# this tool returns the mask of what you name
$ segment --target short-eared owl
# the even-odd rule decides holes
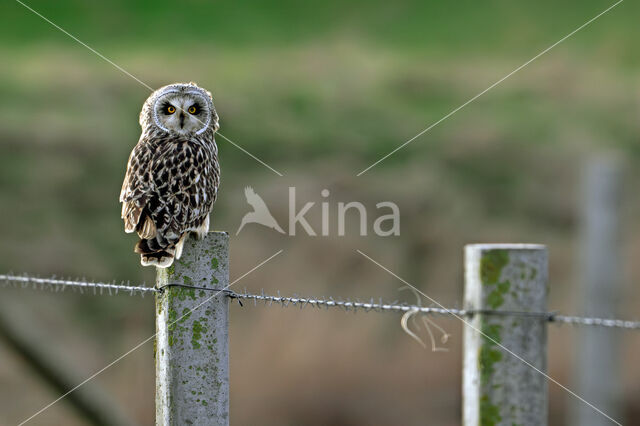
[[[142,135],[130,155],[120,198],[125,229],[127,233],[137,232],[140,238],[133,251],[141,255],[141,264],[169,267],[180,254],[185,240],[192,231],[201,239],[208,231],[211,211],[217,196],[220,173],[217,147],[213,136],[219,127],[217,114],[214,108],[211,94],[194,83],[168,85],[153,92],[143,106],[139,120],[142,130]]]

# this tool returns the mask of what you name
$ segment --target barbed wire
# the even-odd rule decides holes
[[[56,291],[63,291],[69,287],[80,292],[88,291],[92,289],[94,295],[103,295],[106,290],[109,295],[118,294],[120,291],[127,292],[131,295],[139,294],[143,296],[147,293],[154,293],[158,291],[156,287],[136,286],[132,286],[128,283],[124,283],[118,284],[114,281],[110,283],[60,279],[55,277],[49,278],[43,278],[24,275],[8,275],[0,274],[0,282],[4,286],[11,285],[26,288],[30,287],[34,289]]]
[[[252,294],[245,291],[244,293],[233,292],[230,297],[241,300],[253,300],[255,306],[260,302],[270,305],[275,303],[284,307],[293,306],[298,306],[302,309],[306,306],[321,308],[341,308],[346,311],[365,311],[406,313],[411,312],[423,314],[471,316],[478,314],[506,316],[514,316],[540,318],[550,322],[603,327],[633,329],[640,329],[640,321],[572,316],[561,315],[554,312],[534,312],[491,310],[487,309],[483,310],[460,309],[454,308],[427,307],[396,302],[386,303],[380,299],[376,302],[373,298],[366,302],[329,298],[313,298],[282,296],[265,294],[263,290],[261,294]]]
[[[124,284],[71,280],[52,278],[42,278],[24,275],[0,275],[0,285],[42,290],[63,291],[67,288],[78,290],[83,293],[92,289],[94,295],[101,295],[107,292],[110,296],[122,292],[132,295],[144,295],[148,293],[160,293],[169,287],[179,287],[211,291],[221,291],[229,297],[236,300],[242,305],[241,301],[253,301],[256,306],[260,303],[269,306],[276,304],[285,307],[313,307],[321,309],[339,308],[345,311],[411,313],[416,314],[469,317],[478,314],[504,316],[513,316],[539,318],[554,323],[577,325],[640,330],[640,321],[603,318],[561,315],[556,312],[533,312],[494,310],[486,309],[480,310],[451,308],[431,307],[409,304],[397,301],[391,302],[385,302],[381,299],[372,298],[367,301],[332,298],[316,298],[295,296],[281,296],[279,291],[274,295],[266,294],[262,289],[260,294],[249,293],[246,289],[242,292],[236,292],[231,290],[205,287],[199,287],[175,283],[170,283],[159,288]]]

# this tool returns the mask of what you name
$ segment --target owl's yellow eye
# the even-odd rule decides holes
[[[188,112],[191,114],[195,114],[197,110],[198,109],[194,106],[192,106],[188,108]]]
[[[167,107],[167,111],[170,115],[171,114],[175,113],[176,109],[175,107],[170,105],[170,106]]]

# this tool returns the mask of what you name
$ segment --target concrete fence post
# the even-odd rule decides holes
[[[583,179],[583,207],[581,213],[580,269],[579,284],[575,293],[582,314],[589,316],[616,317],[620,301],[624,296],[620,250],[620,206],[622,201],[623,167],[621,162],[614,157],[602,156],[591,159],[585,167]],[[575,391],[612,418],[622,418],[623,390],[621,386],[621,334],[606,329],[591,328],[577,330],[576,357],[573,371]],[[580,401],[572,401],[570,420],[574,426],[596,426],[612,424],[605,417],[595,415],[590,407]]]
[[[222,292],[174,287],[169,287],[156,296],[156,424],[160,426],[179,425],[229,425],[228,324],[228,297]],[[211,232],[201,241],[191,237],[186,241],[181,259],[175,261],[171,267],[157,270],[157,287],[172,283],[198,287],[225,288],[229,282],[229,238],[226,232]]]
[[[503,425],[538,426],[547,424],[547,379],[501,348],[498,343],[529,362],[541,371],[546,372],[547,340],[547,324],[543,318],[478,313],[468,320],[477,330],[481,330],[485,337],[469,326],[464,326],[463,383],[463,426]],[[543,246],[523,244],[474,244],[465,247],[465,309],[481,310],[546,312],[548,273],[547,249]]]

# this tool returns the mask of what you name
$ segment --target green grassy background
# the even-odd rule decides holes
[[[640,273],[632,259],[640,253],[636,216],[640,207],[634,190],[640,158],[638,107],[639,96],[638,3],[627,1],[361,177],[354,175],[612,4],[602,1],[538,2],[366,2],[168,1],[136,2],[28,1],[29,5],[154,88],[176,81],[194,81],[212,91],[224,134],[283,173],[280,178],[225,141],[219,140],[223,178],[212,227],[234,234],[247,208],[242,190],[248,184],[264,197],[280,223],[287,223],[287,187],[296,186],[300,202],[321,201],[320,190],[331,190],[330,202],[361,200],[374,212],[377,201],[392,200],[402,209],[402,236],[395,238],[357,237],[284,237],[254,225],[232,239],[232,276],[238,276],[281,248],[286,249],[281,259],[237,284],[250,290],[317,295],[399,298],[397,284],[355,253],[360,248],[448,306],[462,303],[462,246],[468,242],[543,242],[551,247],[551,308],[576,313],[578,237],[581,167],[587,159],[601,151],[621,157],[627,167],[622,246],[626,279],[631,283]],[[153,271],[141,269],[132,249],[135,239],[123,233],[117,201],[128,154],[140,135],[136,117],[149,91],[14,1],[0,4],[0,271],[153,283]],[[440,320],[454,336],[448,354],[425,352],[401,332],[394,316],[332,314],[247,307],[232,310],[232,418],[239,424],[425,424],[459,424],[460,414],[460,325]],[[3,296],[26,309],[59,352],[77,366],[80,376],[90,375],[153,331],[152,300],[3,290]],[[142,425],[153,420],[153,359],[150,345],[95,379]],[[0,348],[9,361],[0,367],[0,423],[15,424],[57,396],[37,381],[19,359]],[[573,329],[550,329],[550,373],[562,382],[571,383]],[[623,381],[626,424],[636,419],[640,376],[628,373]],[[33,424],[83,424],[64,404],[57,404]],[[565,424],[570,398],[552,387],[551,424]],[[625,316],[636,314],[640,294],[630,285],[622,307]],[[625,334],[625,360],[638,350],[638,336]],[[311,221],[319,227],[318,206]]]

